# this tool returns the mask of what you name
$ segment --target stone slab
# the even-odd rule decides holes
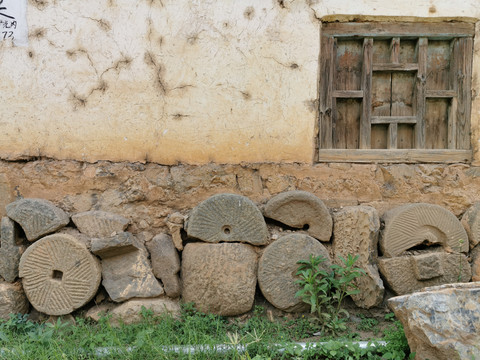
[[[21,240],[15,227],[15,223],[8,217],[3,217],[1,220],[1,230],[0,232],[1,236],[0,259],[0,274],[5,281],[12,283],[18,276],[18,268],[21,256],[25,250],[25,246],[21,245]]]
[[[181,310],[179,300],[171,299],[167,297],[159,297],[161,298],[141,299],[131,299],[109,311],[110,318],[109,319],[110,324],[115,326],[121,324],[132,324],[141,322],[143,320],[142,311],[147,310],[151,311],[155,317],[156,316],[169,315],[175,317],[181,316],[180,315]]]
[[[91,250],[94,254],[99,256],[104,259],[117,256],[141,249],[143,247],[138,240],[131,233],[127,232],[123,232],[114,236],[106,238],[96,238],[92,239],[91,244]]]

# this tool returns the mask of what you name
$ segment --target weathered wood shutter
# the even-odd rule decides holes
[[[474,25],[466,23],[327,23],[322,25],[320,75],[320,96],[319,161],[393,161],[398,162],[421,161],[469,161],[471,157],[470,142],[470,117],[472,60]]]

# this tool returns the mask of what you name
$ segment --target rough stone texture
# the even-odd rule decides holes
[[[116,304],[112,303],[101,303],[103,304],[93,306],[85,313],[85,317],[86,319],[90,319],[96,322],[98,322],[102,316],[106,316],[109,312],[117,306]]]
[[[148,257],[147,251],[138,242],[135,247],[127,246],[130,252],[120,252],[115,256],[111,256],[107,253],[102,259],[102,275],[103,279],[102,283],[112,300],[116,302],[121,302],[134,297],[155,297],[163,294],[164,290],[153,274]],[[119,236],[110,239],[116,240]]]
[[[178,212],[171,214],[167,217],[166,224],[172,237],[174,245],[177,250],[182,251],[183,249],[183,241],[181,232],[184,226],[185,218],[182,214]]]
[[[253,304],[257,279],[257,256],[253,247],[247,244],[231,243],[212,244],[196,243],[190,243],[185,246],[182,256],[182,279],[183,283],[182,296],[184,302],[194,302],[199,310],[226,316],[232,316],[244,313],[250,310]]]
[[[20,224],[25,233],[28,240],[33,241],[45,235],[55,231],[67,225],[70,220],[69,215],[48,200],[31,198],[18,200],[6,206],[7,216],[16,222]]]
[[[9,217],[3,217],[1,220],[1,236],[0,259],[0,274],[5,281],[12,283],[18,276],[18,269],[20,258],[26,248],[21,245],[21,239],[19,239],[17,231],[15,228],[15,224]]]
[[[76,228],[68,227],[68,226],[63,228],[56,232],[56,233],[61,234],[66,234],[74,237],[81,242],[87,247],[87,249],[91,250],[92,240],[91,238],[84,234],[79,232]]]
[[[98,239],[98,238],[92,239],[91,248],[92,253],[99,256],[104,259],[121,255],[125,254],[141,249],[142,247],[141,243],[129,232],[123,232],[119,234],[111,237]]]
[[[456,217],[449,211],[437,205],[417,203],[400,206],[389,211],[384,214],[383,219],[385,223],[385,227],[380,242],[380,247],[384,256],[389,257],[397,256],[401,254],[405,251],[418,245],[442,245],[446,251],[468,252],[469,247],[467,239],[467,235],[463,227]]]
[[[125,230],[129,224],[129,220],[122,216],[108,212],[100,211],[89,211],[73,215],[72,219],[79,231],[93,238],[99,238],[110,237]]]
[[[369,308],[380,305],[383,301],[384,289],[383,282],[380,277],[376,263],[378,239],[380,226],[380,222],[377,211],[374,208],[366,206],[357,206],[355,207],[347,207],[333,214],[334,220],[334,237],[333,246],[334,262],[340,265],[343,264],[338,257],[346,258],[349,254],[354,256],[358,254],[358,259],[355,265],[365,271],[366,275],[356,279],[355,282],[361,293],[351,296],[357,306],[364,308]]]
[[[463,225],[467,233],[470,247],[470,249],[474,248],[476,245],[480,243],[480,202],[476,202],[466,211],[461,220],[462,225]]]
[[[66,234],[54,234],[43,238],[27,248],[20,261],[19,272],[25,292],[30,302],[38,311],[51,315],[65,315],[84,305],[94,297],[101,280],[101,269],[98,261],[88,250],[85,245],[73,237]]]
[[[401,295],[408,294],[428,286],[433,286],[457,282],[468,282],[471,278],[471,268],[465,255],[457,253],[446,253],[440,252],[431,252],[418,255],[414,255],[391,258],[378,258],[378,264],[380,271],[386,282],[396,295]]]
[[[6,320],[10,318],[10,314],[15,314],[19,313],[24,314],[28,312],[29,308],[29,304],[25,295],[21,282],[12,283],[0,282],[0,318]]]
[[[163,314],[169,314],[175,317],[179,316],[181,310],[179,300],[175,300],[165,297],[160,298],[146,299],[132,299],[116,307],[109,312],[110,317],[109,321],[112,325],[127,324],[131,324],[141,322],[143,318],[141,314],[143,308],[152,311],[154,316],[159,316]]]
[[[316,256],[320,255],[328,259],[321,264],[326,270],[331,264],[327,249],[317,240],[307,235],[295,233],[288,235],[282,236],[267,247],[260,258],[258,272],[258,280],[261,291],[267,300],[276,307],[282,310],[290,312],[305,311],[309,307],[299,299],[295,297],[295,293],[301,288],[294,282],[298,279],[295,275],[299,266],[297,261],[309,259],[310,254]]]
[[[478,300],[480,295],[480,282],[464,284],[454,284],[427,288],[423,291],[408,295],[391,298],[388,303],[398,319],[402,322],[411,351],[416,353],[415,359],[433,359],[440,360],[463,359],[475,359],[480,358],[480,304]]]
[[[212,243],[225,242],[247,242],[254,245],[262,245],[266,244],[269,238],[268,232],[265,221],[260,211],[252,201],[243,196],[232,194],[217,194],[204,201],[194,208],[190,214],[186,227],[188,236]]]
[[[264,209],[264,215],[269,218],[273,219],[294,228],[306,228],[309,235],[323,241],[330,241],[332,230],[332,218],[327,208],[321,200],[313,194],[303,191],[289,191],[277,195],[268,201]]]
[[[476,247],[472,249],[470,254],[471,260],[472,277],[472,281],[477,282],[475,281],[480,281],[480,246],[476,246]]]
[[[146,242],[146,246],[149,251],[154,275],[162,281],[166,295],[173,298],[180,296],[181,292],[181,286],[178,274],[181,268],[180,265],[180,259],[171,237],[166,234],[159,234],[150,241]]]

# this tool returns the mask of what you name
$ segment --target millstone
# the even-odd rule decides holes
[[[269,236],[265,221],[260,211],[252,201],[243,196],[232,194],[219,194],[211,197],[201,203],[192,210],[186,225],[186,229],[188,236],[212,243],[225,242],[246,242],[255,245],[263,245],[267,243]]]
[[[330,241],[332,230],[332,218],[327,208],[321,200],[313,194],[303,191],[290,191],[279,194],[268,201],[263,212],[265,216],[272,219],[294,228],[303,228],[313,237],[326,242]]]
[[[471,249],[480,243],[480,202],[477,202],[467,210],[463,216],[461,221],[468,235],[470,247]]]
[[[65,234],[54,234],[41,239],[29,247],[22,256],[20,261],[19,270],[25,292],[30,302],[38,311],[51,315],[65,315],[84,305],[93,298],[100,284],[101,276],[101,269],[98,261],[87,249],[85,245],[72,236]]]
[[[284,236],[275,241],[266,248],[259,262],[258,277],[259,286],[266,299],[274,306],[282,310],[290,312],[305,311],[308,307],[300,298],[296,298],[295,294],[301,287],[294,282],[299,278],[295,275],[299,266],[298,260],[309,260],[310,253],[315,256],[320,255],[328,259],[319,266],[326,269],[331,265],[327,249],[317,240],[307,235],[298,233]]]
[[[104,211],[87,211],[72,216],[72,220],[80,231],[88,236],[95,238],[111,237],[113,234],[123,232],[127,227],[129,223],[129,220],[122,216]]]
[[[419,203],[413,204],[403,205],[386,212],[383,218],[385,222],[385,229],[382,237],[380,241],[380,247],[385,257],[394,257],[400,255],[405,251],[419,245],[441,245],[446,251],[467,252],[469,247],[466,232],[458,219],[449,211],[437,205]]]

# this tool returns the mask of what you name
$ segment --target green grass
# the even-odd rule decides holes
[[[365,350],[357,347],[351,343],[347,348],[343,342],[333,339],[320,348],[311,348],[302,352],[292,343],[310,335],[316,330],[308,318],[301,318],[294,320],[281,319],[273,322],[266,317],[263,308],[257,306],[248,319],[241,321],[210,314],[203,314],[194,310],[192,306],[185,306],[179,318],[168,316],[156,317],[149,311],[143,311],[143,320],[140,324],[111,327],[107,318],[103,318],[96,324],[80,318],[76,319],[76,325],[61,322],[40,324],[29,321],[26,315],[14,315],[7,321],[0,322],[0,359],[90,359],[100,357],[104,359],[237,359],[242,360],[293,359],[401,359],[407,356],[408,350],[402,329],[398,322],[392,322],[392,327],[386,335],[391,343],[389,347]],[[168,351],[167,346],[182,345],[204,346],[204,352],[192,354],[175,354]],[[246,346],[246,351],[233,350],[227,353],[217,353],[211,349],[220,344],[241,345]],[[280,344],[281,352],[272,344]],[[109,349],[99,353],[99,349]]]

